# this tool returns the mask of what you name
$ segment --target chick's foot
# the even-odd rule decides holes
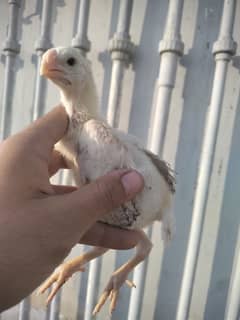
[[[42,285],[38,290],[38,294],[42,294],[43,293],[55,283],[55,284],[47,298],[46,304],[48,305],[52,300],[58,291],[69,278],[77,271],[85,271],[85,269],[83,266],[77,265],[72,264],[73,261],[70,262],[72,263],[67,262],[59,266],[53,273]]]

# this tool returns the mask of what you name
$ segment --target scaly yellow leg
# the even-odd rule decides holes
[[[139,229],[139,240],[136,246],[136,255],[125,264],[115,271],[111,277],[104,291],[100,297],[98,302],[93,312],[93,317],[99,312],[109,296],[111,302],[109,311],[111,315],[112,314],[116,306],[120,288],[125,281],[129,287],[135,287],[134,283],[126,279],[128,275],[134,268],[136,266],[141,262],[148,256],[150,252],[152,247],[152,243],[143,231]]]
[[[78,271],[84,271],[84,265],[95,258],[100,256],[105,253],[108,249],[100,247],[94,247],[94,248],[78,257],[64,263],[57,268],[54,272],[42,285],[39,289],[38,292],[40,294],[45,292],[52,284],[56,283],[56,284],[48,296],[46,303],[49,304],[58,291],[62,286],[73,274],[74,273]]]

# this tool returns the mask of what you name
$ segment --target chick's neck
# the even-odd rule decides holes
[[[76,92],[76,94],[72,93],[68,93],[64,91],[61,90],[60,93],[61,97],[61,101],[65,108],[67,113],[71,119],[74,112],[83,113],[85,114],[88,113],[90,117],[97,118],[99,118],[98,109],[98,100],[96,90],[94,86],[87,86],[80,92]]]

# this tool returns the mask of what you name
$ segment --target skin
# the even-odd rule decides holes
[[[127,249],[135,246],[138,241],[138,233],[134,231],[122,230],[96,222],[101,217],[128,200],[132,199],[143,187],[143,179],[137,172],[129,170],[117,170],[108,174],[94,182],[80,188],[51,185],[49,178],[61,168],[67,168],[63,158],[54,149],[54,144],[63,137],[68,125],[68,118],[63,107],[59,106],[21,132],[5,140],[0,146],[0,289],[0,312],[14,305],[29,294],[45,280],[68,254],[75,244],[80,243],[116,249]]]

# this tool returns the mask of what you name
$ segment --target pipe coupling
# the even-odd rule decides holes
[[[111,38],[109,42],[109,46],[108,50],[110,51],[112,59],[115,60],[120,60],[124,61],[127,65],[131,62],[135,51],[135,45],[131,42],[130,37],[124,37],[120,34],[116,33],[112,39]]]
[[[10,52],[15,53],[13,54],[18,54],[20,51],[21,46],[20,45],[16,39],[7,39],[4,44],[3,51]]]
[[[18,6],[20,9],[21,5],[21,0],[9,0],[8,2],[9,6],[10,4]]]
[[[184,43],[180,40],[182,39],[176,38],[171,39],[167,38],[169,39],[164,39],[160,41],[159,46],[159,53],[161,54],[165,52],[172,52],[177,54],[180,56],[182,56],[184,52]]]
[[[44,52],[46,51],[53,46],[49,38],[45,37],[43,37],[41,38],[35,42],[35,50],[38,52]]]
[[[79,37],[78,35],[72,39],[72,43],[71,43],[73,47],[77,48],[86,53],[90,51],[91,46],[91,42],[88,40],[87,36],[80,35]]]
[[[219,54],[222,53],[226,53],[230,55],[235,55],[237,47],[237,43],[231,38],[233,37],[225,36],[227,37],[223,37],[218,40],[213,44],[213,48],[212,51],[213,55]]]

